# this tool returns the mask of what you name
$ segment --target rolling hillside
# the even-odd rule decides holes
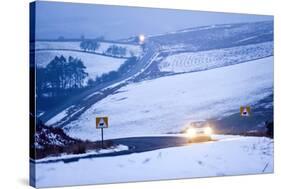
[[[169,33],[152,36],[148,39],[157,43],[161,44],[163,49],[170,49],[176,46],[187,51],[199,51],[215,49],[232,47],[236,46],[260,43],[269,41],[273,41],[273,21],[263,21],[265,22],[244,23],[215,25],[198,27],[196,28],[189,28]]]
[[[93,105],[76,120],[65,126],[64,129],[70,136],[85,139],[98,140],[100,136],[94,127],[95,117],[101,115],[105,115],[109,116],[110,122],[110,129],[105,133],[106,138],[116,138],[120,137],[157,134],[161,134],[171,132],[178,132],[186,128],[191,121],[204,120],[212,118],[219,118],[239,112],[240,105],[252,105],[272,94],[273,80],[273,57],[269,57],[240,64],[205,71],[175,75],[137,83],[133,83],[121,88],[116,92]]]
[[[248,61],[262,58],[274,55],[273,54],[273,42],[264,42],[266,43],[261,43],[234,47],[228,48],[211,50],[207,51],[194,52],[178,53],[173,55],[169,55],[165,58],[159,63],[158,67],[161,72],[181,73],[206,70],[219,67],[226,66]]]

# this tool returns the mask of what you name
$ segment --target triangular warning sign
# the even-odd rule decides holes
[[[99,122],[99,126],[102,127],[105,125],[105,122],[103,118],[101,118]]]
[[[108,117],[97,117],[96,120],[96,128],[108,128]]]
[[[250,107],[248,106],[246,107],[240,107],[240,115],[244,117],[246,117],[250,116]]]
[[[242,113],[244,117],[245,116],[248,116],[249,115],[247,109],[245,107]]]

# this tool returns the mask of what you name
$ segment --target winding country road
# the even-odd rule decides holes
[[[116,145],[124,145],[129,147],[129,150],[100,154],[91,154],[81,157],[74,157],[61,159],[49,160],[37,162],[35,163],[51,163],[63,161],[64,163],[68,163],[78,161],[81,159],[97,158],[102,157],[111,157],[115,156],[126,155],[134,153],[139,153],[144,152],[161,149],[172,147],[177,147],[182,146],[191,145],[186,137],[182,136],[153,136],[149,137],[132,137],[128,138],[112,139],[111,141]]]
[[[84,112],[90,107],[97,102],[101,100],[110,94],[111,94],[126,84],[125,80],[126,81],[130,80],[146,70],[153,59],[157,54],[160,47],[156,44],[152,42],[147,44],[143,55],[132,69],[125,73],[119,78],[115,80],[109,82],[105,82],[90,89],[72,97],[66,100],[52,109],[46,112],[41,116],[40,115],[40,119],[45,123],[52,118],[67,108],[72,107],[68,113],[68,115],[59,122],[54,125],[58,127],[62,127],[67,124],[76,119]],[[103,91],[102,94],[98,92]]]

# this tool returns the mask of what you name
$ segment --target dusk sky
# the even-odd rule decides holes
[[[90,4],[64,3],[41,1],[37,1],[36,12],[36,39],[56,39],[60,36],[67,38],[78,38],[82,35],[88,38],[103,36],[107,39],[120,39],[141,34],[150,35],[169,32],[187,28],[207,25],[233,23],[244,22],[252,22],[269,20],[273,20],[272,16],[242,14],[219,13],[211,12],[163,9],[127,7],[123,6],[114,6]]]

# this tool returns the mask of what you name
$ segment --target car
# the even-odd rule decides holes
[[[213,134],[213,130],[209,123],[205,121],[197,121],[199,122],[194,122],[190,124],[190,126],[186,129],[185,133],[190,143],[199,142],[211,141],[212,139],[211,135]]]

